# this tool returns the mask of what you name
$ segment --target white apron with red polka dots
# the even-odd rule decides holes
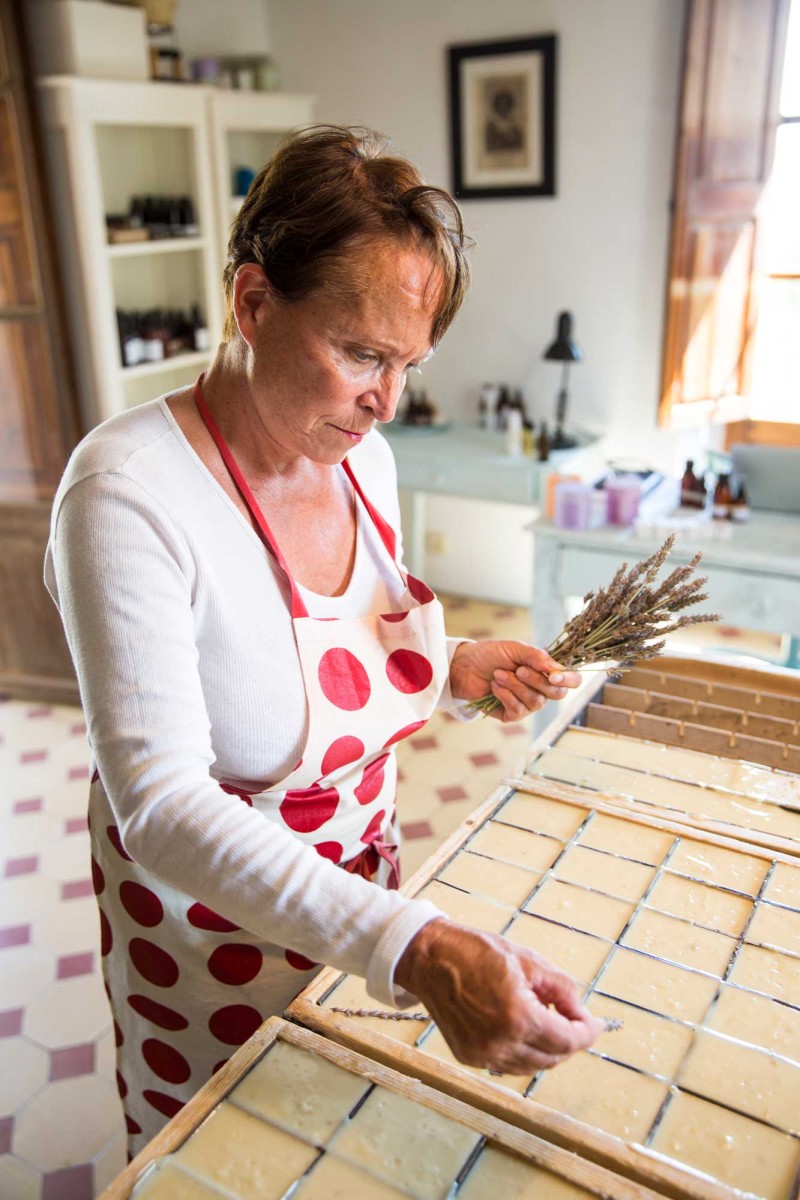
[[[90,825],[95,885],[99,903],[104,977],[115,1020],[118,1076],[132,1155],[138,1152],[269,1015],[281,1013],[320,968],[290,948],[255,941],[252,935],[142,868],[125,852],[103,784],[95,772],[90,795]],[[221,786],[326,858],[385,887],[399,886],[395,808],[396,768],[394,745],[420,728],[431,715],[446,680],[448,668],[442,607],[430,588],[397,568],[406,589],[399,611],[345,619],[312,619],[257,503],[205,405],[198,380],[194,393],[201,413],[266,544],[291,584],[293,627],[308,700],[308,735],[301,760],[286,778],[261,785],[220,780]],[[346,459],[343,465],[395,564],[396,534],[365,498]]]

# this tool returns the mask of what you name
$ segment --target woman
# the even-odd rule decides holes
[[[460,215],[447,193],[425,186],[411,164],[385,154],[376,134],[323,126],[288,139],[256,180],[232,230],[226,274],[226,336],[207,374],[195,384],[100,425],[76,449],[56,498],[46,570],[75,659],[97,769],[91,787],[90,825],[106,984],[115,1017],[120,1085],[132,1151],[137,1151],[269,1014],[281,1012],[323,962],[363,976],[378,1004],[424,1002],[463,1061],[509,1071],[535,1070],[589,1044],[599,1031],[569,980],[526,951],[447,921],[432,904],[398,895],[394,746],[424,723],[437,703],[453,705],[492,691],[503,703],[502,720],[516,720],[578,683],[545,653],[518,642],[467,643],[446,640],[441,607],[431,590],[402,568],[396,481],[390,451],[373,427],[392,418],[408,371],[428,358],[461,304],[469,280]]]

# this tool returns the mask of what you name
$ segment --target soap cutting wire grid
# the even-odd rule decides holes
[[[591,996],[607,999],[692,1030],[692,1037],[675,1070],[665,1073],[635,1066],[608,1052],[590,1048],[589,1053],[625,1069],[668,1086],[667,1093],[641,1145],[650,1147],[674,1098],[682,1092],[748,1119],[795,1141],[800,1151],[800,1136],[794,1131],[748,1111],[704,1094],[677,1081],[697,1039],[697,1033],[709,1030],[709,1021],[745,944],[767,949],[800,964],[800,957],[772,945],[746,941],[748,932],[757,913],[765,903],[794,913],[800,911],[788,905],[765,900],[764,896],[775,871],[776,861],[766,852],[749,856],[746,851],[733,851],[745,858],[751,858],[768,865],[756,897],[733,887],[712,883],[698,876],[687,875],[685,871],[675,872],[674,877],[707,887],[712,887],[749,903],[751,909],[738,935],[730,935],[719,929],[711,931],[731,939],[732,945],[730,959],[721,977],[711,972],[702,972],[683,963],[625,944],[623,939],[640,913],[665,913],[664,909],[649,907],[647,902],[657,884],[669,870],[669,864],[684,841],[694,842],[694,837],[669,834],[674,840],[659,864],[651,863],[589,847],[593,852],[609,858],[656,868],[650,881],[637,901],[628,900],[634,906],[623,928],[613,942],[574,925],[527,911],[528,907],[548,880],[560,878],[553,871],[565,861],[573,847],[582,845],[581,840],[601,814],[591,809],[568,839],[560,838],[544,829],[537,832],[564,843],[562,849],[522,903],[510,917],[501,932],[508,934],[517,920],[523,915],[608,943],[608,952],[583,994],[586,1001]],[[700,1021],[683,1021],[669,1014],[649,1009],[603,989],[603,978],[620,948],[667,966],[671,969],[685,971],[705,979],[719,979],[718,985]],[[757,1044],[713,1030],[715,1037],[780,1060],[797,1071],[797,1094],[800,1094],[800,1063]],[[794,997],[794,1002],[780,1000],[771,994],[733,983],[729,985],[747,994],[763,997],[800,1015],[800,995]],[[471,843],[490,825],[489,820],[479,827],[435,877],[441,882],[440,876],[460,853],[470,850]],[[536,1099],[537,1088],[547,1077],[547,1072],[538,1072],[524,1090],[524,1096]],[[425,1042],[436,1026],[431,1022],[413,1044],[424,1051]],[[503,804],[494,812],[491,823],[505,824],[502,818],[503,809],[515,793],[511,792]],[[688,928],[710,928],[666,912],[672,919],[682,921]],[[327,1001],[334,995],[340,979],[319,1001],[329,1008]],[[797,1196],[800,1173],[787,1193],[787,1198]],[[544,803],[567,807],[570,802],[542,798]],[[603,895],[611,894],[589,886],[586,891]],[[612,814],[616,819],[625,820],[622,814]],[[480,851],[469,851],[487,859]],[[577,801],[571,807],[581,809]],[[491,859],[501,864],[504,860]],[[465,888],[453,889],[466,892]]]

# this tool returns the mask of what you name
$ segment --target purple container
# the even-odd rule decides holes
[[[637,476],[627,475],[614,476],[605,483],[605,490],[608,496],[608,523],[619,526],[631,526],[637,518],[641,494],[641,481]]]
[[[565,529],[582,530],[589,528],[592,508],[592,489],[584,484],[572,482],[562,482],[556,486],[554,497],[554,523],[557,527]]]

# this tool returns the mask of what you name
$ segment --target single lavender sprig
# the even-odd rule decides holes
[[[567,670],[591,668],[591,664],[608,663],[607,673],[617,676],[636,662],[654,658],[663,652],[665,635],[695,624],[722,620],[719,614],[685,614],[684,610],[706,600],[707,596],[702,590],[708,580],[704,577],[691,578],[702,557],[699,551],[688,564],[678,566],[656,586],[657,577],[674,545],[675,535],[671,534],[657,552],[628,569],[627,563],[622,564],[607,587],[586,593],[583,607],[546,649]],[[491,692],[467,705],[470,709],[489,715],[503,706]]]

